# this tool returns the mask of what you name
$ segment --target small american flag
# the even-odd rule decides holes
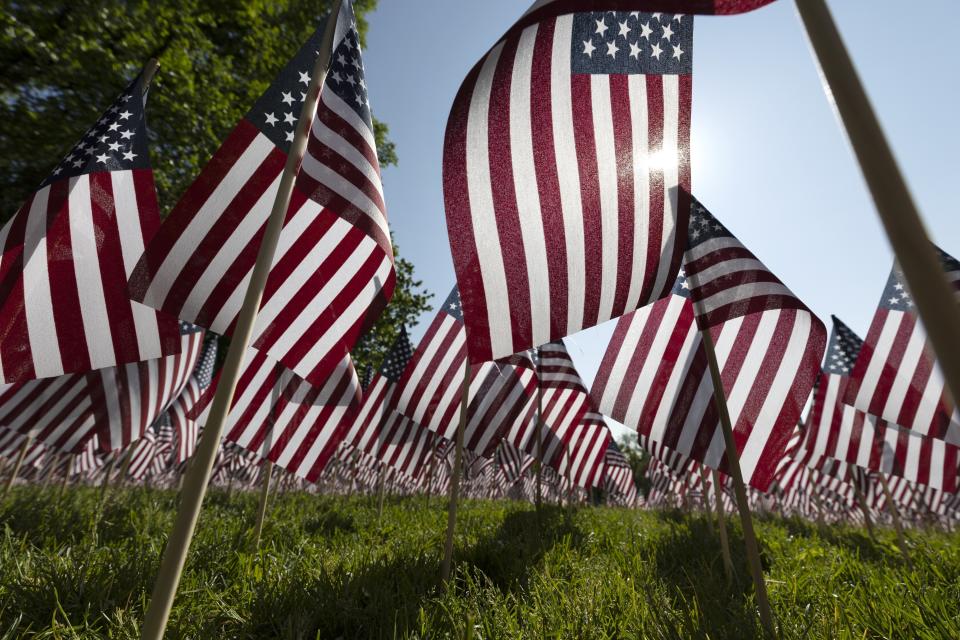
[[[447,123],[443,165],[444,194],[449,238],[464,308],[471,362],[501,358],[620,316],[667,294],[680,262],[689,203],[693,20],[689,15],[628,11],[579,11],[585,5],[558,1],[537,4],[475,66],[462,84]]]
[[[180,349],[175,320],[130,300],[126,282],[146,244],[155,234],[160,221],[153,176],[148,157],[144,86],[138,76],[80,140],[0,232],[0,282],[0,381],[11,383],[97,369],[176,353]]]
[[[587,411],[577,424],[571,428],[563,443],[562,456],[556,470],[562,477],[567,478],[575,485],[586,488],[601,484],[604,461],[608,446],[613,441],[610,431],[601,415],[593,411]]]
[[[195,406],[211,383],[217,356],[218,344],[217,336],[210,334],[203,345],[203,350],[186,386],[172,403],[167,413],[175,434],[176,448],[176,463],[180,465],[193,455],[199,435],[199,425],[188,416],[188,412]]]
[[[889,277],[863,346],[853,368],[843,401],[861,410],[926,436],[943,440],[960,446],[960,414],[946,387],[944,379],[915,310],[913,300],[896,264]],[[951,256],[938,250],[948,279],[956,291],[960,291],[960,263]]]
[[[693,199],[684,268],[670,297],[620,319],[595,381],[593,394],[601,411],[651,439],[715,469],[726,469],[725,446],[713,397],[713,386],[700,340],[699,327],[712,332],[744,479],[763,492],[767,489],[812,388],[827,339],[822,323],[700,204]]]
[[[331,67],[327,76],[260,309],[251,344],[313,384],[321,387],[354,345],[362,329],[374,321],[391,296],[396,280],[358,34],[350,1],[344,1],[337,22]],[[281,72],[231,134],[177,204],[140,261],[130,284],[137,300],[223,334],[232,333],[279,184],[324,29],[323,24]]]
[[[584,423],[585,418],[593,406],[590,396],[576,369],[572,359],[563,342],[559,341],[544,345],[538,349],[539,363],[539,382],[541,386],[542,401],[541,428],[539,432],[542,442],[542,462],[556,470],[564,466],[564,458],[577,452],[567,452],[567,445],[576,428]],[[536,438],[531,438],[527,444],[527,453],[537,455]]]

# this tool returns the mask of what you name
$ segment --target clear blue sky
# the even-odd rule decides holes
[[[893,259],[851,151],[824,93],[793,1],[779,0],[772,5],[741,17],[697,17],[695,35],[692,152],[694,194],[829,325],[830,313],[839,316],[861,335],[865,335]],[[389,218],[402,255],[412,261],[428,289],[442,300],[455,281],[443,213],[441,166],[443,136],[449,108],[465,74],[528,6],[526,0],[383,0],[371,17],[364,59],[373,113],[389,124],[401,163],[383,172]],[[960,178],[960,131],[956,115],[960,106],[960,0],[921,0],[905,8],[903,0],[833,0],[829,3],[936,243],[960,258],[960,218],[955,191]],[[611,322],[566,340],[583,377],[591,384],[613,326]],[[425,316],[413,336],[419,338],[430,318]]]

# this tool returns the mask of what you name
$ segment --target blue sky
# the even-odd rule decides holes
[[[761,10],[737,17],[700,17],[696,18],[692,136],[693,192],[748,247],[826,322],[833,313],[865,336],[893,258],[856,163],[826,96],[792,0],[780,0]],[[383,0],[371,17],[364,59],[371,104],[377,117],[388,123],[401,160],[399,166],[384,170],[384,183],[389,217],[402,255],[413,262],[426,287],[442,300],[455,281],[443,213],[441,160],[444,131],[449,108],[465,74],[529,5],[525,0]],[[831,0],[830,5],[935,242],[954,255],[960,254],[960,222],[954,188],[960,180],[960,129],[955,122],[960,100],[960,52],[955,41],[960,23],[960,3],[955,0],[922,0],[905,11],[902,0]],[[590,384],[614,326],[611,322],[566,340],[582,376]],[[412,336],[419,338],[431,317],[424,317]]]

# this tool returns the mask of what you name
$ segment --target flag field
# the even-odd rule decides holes
[[[168,630],[167,638],[618,638],[761,638],[738,522],[730,522],[736,575],[733,587],[726,587],[718,541],[699,514],[583,506],[574,511],[544,507],[540,537],[532,505],[509,501],[466,501],[461,508],[453,583],[445,592],[436,579],[446,515],[444,501],[419,498],[388,498],[378,520],[376,496],[325,496],[282,492],[272,504],[259,551],[248,551],[257,493],[212,490],[199,526]],[[140,488],[115,490],[98,516],[96,488],[71,488],[60,497],[56,487],[19,486],[0,510],[0,638],[137,638],[160,553],[175,512],[175,492]],[[783,638],[960,638],[960,540],[953,534],[916,528],[908,532],[914,568],[904,566],[891,529],[880,529],[875,546],[862,528],[834,524],[819,530],[813,522],[758,515],[757,522],[771,603]]]

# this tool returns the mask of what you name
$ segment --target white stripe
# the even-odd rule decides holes
[[[91,368],[96,369],[117,364],[111,335],[111,325],[108,313],[98,255],[100,245],[103,241],[102,232],[94,227],[91,199],[89,176],[85,175],[70,179],[71,185],[69,196],[69,217],[72,254],[81,316]]]
[[[904,314],[898,311],[889,311],[883,325],[874,350],[857,394],[854,405],[862,411],[869,411],[871,401],[891,350]]]
[[[591,99],[599,191],[601,233],[601,275],[599,284],[600,288],[599,296],[598,319],[602,321],[612,317],[619,269],[619,212],[617,156],[610,89],[609,76],[602,74],[590,75],[591,85]]]
[[[925,336],[923,332],[915,330],[910,335],[896,374],[890,387],[884,407],[881,412],[882,417],[899,422],[899,418],[907,392],[911,389],[917,369],[924,357]],[[913,420],[913,424],[904,424],[903,427],[915,429],[922,435],[928,435],[931,424],[928,420],[925,425]]]
[[[734,286],[720,291],[703,299],[699,305],[698,312],[702,314],[709,313],[728,304],[750,299],[754,297],[779,295],[789,297],[794,297],[789,289],[780,283],[766,282],[758,282]],[[697,283],[694,275],[695,288],[702,286]]]
[[[649,393],[652,389],[652,383],[657,378],[661,367],[668,365],[664,360],[664,354],[678,326],[678,319],[688,302],[684,297],[670,295],[663,316],[654,334],[648,355],[645,358],[634,388],[644,392],[631,394],[629,405],[623,418],[625,424],[638,428],[643,408],[647,401],[651,399]],[[661,407],[672,403],[676,399],[664,395],[661,400]],[[637,337],[637,345],[644,327],[638,326],[636,331]],[[628,358],[634,356],[634,349],[626,354]],[[685,340],[685,344],[691,343],[689,334]]]
[[[24,231],[23,254],[24,312],[26,317],[30,348],[36,377],[45,377],[63,374],[63,369],[53,312],[51,290],[49,278],[46,238],[48,200],[50,188],[44,187],[36,193],[30,209]]]
[[[366,193],[352,182],[346,179],[343,175],[322,163],[308,153],[303,159],[301,166],[301,170],[338,195],[342,197],[349,203],[368,216],[383,233],[386,219],[378,204],[373,201]]]
[[[680,350],[662,394],[663,399],[657,409],[651,429],[650,438],[659,442],[664,440],[669,422],[679,400],[680,389],[689,376],[689,371],[695,360],[700,347],[701,338],[696,323],[692,323],[685,336]],[[701,416],[705,404],[697,404],[700,394],[699,387],[690,411]],[[700,385],[704,385],[702,377]],[[711,400],[707,395],[707,403]]]
[[[511,154],[518,218],[523,244],[523,250],[526,263],[530,302],[530,319],[532,335],[532,344],[537,345],[550,341],[550,287],[545,231],[537,181],[531,178],[536,176],[531,116],[531,83],[533,56],[537,29],[535,25],[524,30],[521,35],[516,54],[511,82],[510,103],[510,136]]]
[[[312,128],[312,133],[315,138],[352,165],[367,178],[383,199],[382,181],[377,166],[371,164],[363,153],[332,129],[328,127],[319,119],[315,119]],[[309,147],[307,153],[309,156]]]
[[[650,228],[650,188],[648,102],[646,76],[638,74],[629,74],[627,82],[631,116],[634,192],[634,215],[632,271],[626,309],[633,310],[639,305],[643,285],[647,278],[647,259]]]
[[[567,324],[565,333],[569,335],[582,328],[586,285],[584,268],[587,258],[584,245],[583,216],[578,158],[574,132],[571,78],[571,50],[573,14],[557,17],[553,43],[551,70],[551,103],[555,157],[564,227],[567,269]]]
[[[637,348],[642,331],[648,320],[653,307],[652,305],[640,309],[626,317],[620,319],[619,323],[628,322],[629,324],[621,345],[616,353],[607,382],[599,399],[599,410],[623,422],[625,418],[614,415],[616,402],[633,355]],[[610,353],[613,344],[608,344],[606,353]]]
[[[331,111],[342,119],[360,134],[368,144],[370,150],[375,153],[377,147],[374,135],[362,118],[361,119],[349,104],[345,103],[334,91],[322,91],[320,98],[323,104]]]

